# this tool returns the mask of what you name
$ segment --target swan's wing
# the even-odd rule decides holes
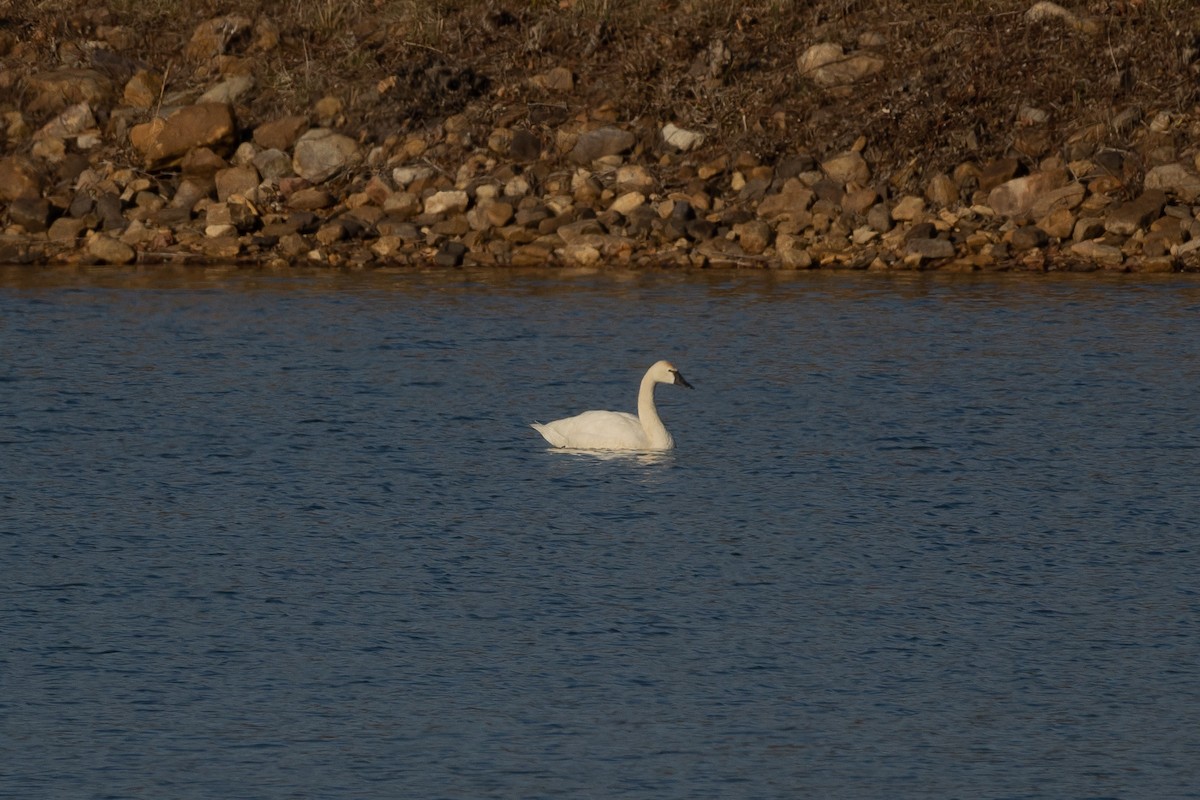
[[[644,449],[647,445],[647,439],[638,417],[631,413],[604,411],[587,411],[578,415],[543,424],[532,425],[552,446],[585,449],[602,449],[629,450]]]

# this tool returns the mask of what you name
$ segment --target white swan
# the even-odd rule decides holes
[[[693,388],[670,362],[662,360],[651,366],[642,379],[638,397],[638,414],[596,410],[586,411],[578,415],[543,424],[535,423],[531,424],[552,446],[571,449],[659,451],[672,449],[675,443],[657,413],[653,396],[655,384],[664,383]]]

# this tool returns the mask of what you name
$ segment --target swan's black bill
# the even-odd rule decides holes
[[[682,375],[678,370],[670,370],[674,377],[674,385],[680,385],[689,389],[694,388]]]

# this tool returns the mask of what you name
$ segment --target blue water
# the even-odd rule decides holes
[[[133,273],[0,271],[0,796],[16,798],[1200,798],[1200,489],[1200,282],[1183,278],[959,277],[738,273],[572,275],[497,273],[281,276],[232,270]],[[678,445],[668,455],[608,457],[552,452],[527,425],[597,407],[632,411],[640,373],[666,356],[697,388],[658,387],[659,408]]]

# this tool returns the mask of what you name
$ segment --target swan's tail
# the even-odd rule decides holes
[[[537,423],[531,423],[530,427],[537,431],[554,447],[564,447],[566,444],[566,439],[549,425]]]

